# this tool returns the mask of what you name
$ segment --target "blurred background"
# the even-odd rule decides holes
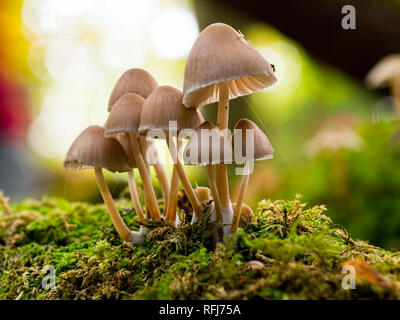
[[[364,82],[365,75],[385,54],[400,53],[400,2],[396,0],[313,1],[311,6],[308,1],[164,0],[0,0],[0,188],[16,202],[30,196],[39,198],[43,195],[62,196],[71,200],[100,201],[92,171],[68,173],[62,168],[62,160],[74,138],[90,124],[102,125],[107,118],[106,105],[114,84],[125,70],[136,66],[148,70],[160,84],[167,84],[182,89],[186,58],[200,30],[213,22],[225,22],[240,30],[246,37],[276,69],[278,83],[270,89],[231,101],[230,127],[243,116],[255,121],[268,136],[275,149],[275,159],[256,163],[245,201],[254,208],[262,198],[292,198],[299,192],[309,204],[326,204],[333,220],[347,228],[353,236],[387,248],[400,248],[400,141],[389,90],[372,91],[366,88]],[[357,15],[357,30],[345,30],[341,27],[342,7],[347,4],[355,5]],[[118,195],[126,184],[126,176],[122,174],[107,175],[113,194]],[[207,185],[205,169],[187,167],[192,183]],[[216,105],[208,105],[202,110],[207,118],[214,121],[216,117]],[[240,180],[231,168],[231,190],[233,200]],[[158,143],[160,150],[167,156],[164,144]]]

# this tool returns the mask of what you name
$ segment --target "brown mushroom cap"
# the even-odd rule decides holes
[[[131,168],[137,168],[137,164],[132,149],[131,140],[128,134],[123,133],[119,133],[112,137],[114,138],[120,143],[124,150],[128,158],[129,166]]]
[[[106,169],[113,172],[124,172],[129,171],[128,160],[125,152],[122,146],[114,139],[104,137],[104,130],[102,127],[94,125],[87,128],[75,139],[67,153],[66,157],[63,163],[65,168],[68,170],[80,170],[98,167]]]
[[[224,134],[223,131],[209,121],[205,121],[195,129],[196,135],[192,135],[183,153],[186,166],[187,165],[206,165],[211,164],[232,163],[232,148],[231,144]],[[208,139],[204,140],[205,136],[202,136],[202,130],[209,130],[210,135]],[[189,150],[193,150],[197,147],[197,157]],[[219,140],[219,145],[212,142]],[[208,158],[206,156],[208,151]]]
[[[396,77],[400,77],[400,54],[393,54],[388,56],[387,56],[380,60],[371,70],[366,77],[366,81],[367,85],[371,88],[378,88],[383,87],[389,85],[391,80]]]
[[[139,134],[146,135],[148,131],[155,129],[159,129],[165,132],[169,131],[169,121],[177,121],[177,129],[178,133],[182,130],[195,128],[204,121],[201,113],[196,110],[186,108],[182,103],[182,92],[174,87],[168,86],[160,86],[153,91],[146,100],[143,106],[142,111],[139,129]]]
[[[135,68],[128,70],[120,77],[115,86],[109,98],[108,111],[112,111],[111,110],[118,99],[128,92],[135,93],[145,98],[147,98],[154,89],[158,87],[156,80],[151,76],[151,74],[144,70],[139,68]]]
[[[224,82],[228,83],[229,89],[229,99],[231,99],[252,93],[270,86],[276,82],[276,78],[270,65],[255,48],[248,43],[240,33],[228,25],[221,23],[216,23],[207,27],[201,32],[192,48],[187,61],[184,78],[184,95],[183,102],[186,107],[196,108],[217,101],[219,96],[219,84]]]
[[[244,158],[248,161],[263,160],[273,158],[274,154],[273,148],[265,134],[261,130],[255,123],[250,120],[243,118],[236,123],[231,139],[232,147],[234,152],[234,156],[240,156]],[[246,130],[254,130],[254,151],[252,155],[249,149],[250,154],[246,154],[247,152],[247,147]],[[238,139],[238,137],[235,137],[235,130],[242,130],[241,145],[241,150],[235,150],[235,138]]]
[[[137,132],[139,126],[142,108],[145,101],[143,97],[135,93],[126,93],[115,103],[109,115],[106,123],[104,127],[105,131],[104,132],[106,137],[108,137],[121,133]]]
[[[247,205],[243,203],[241,207],[240,218],[239,223],[239,227],[246,229],[251,223],[254,217],[254,214],[251,208]],[[232,205],[234,212],[236,208],[236,203],[233,203]]]

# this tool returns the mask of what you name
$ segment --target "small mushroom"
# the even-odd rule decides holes
[[[273,159],[274,151],[268,139],[258,126],[253,122],[247,119],[241,119],[236,123],[233,134],[231,138],[232,148],[233,148],[235,161],[240,157],[244,159],[244,171],[236,204],[232,226],[232,232],[236,232],[238,227],[242,206],[249,179],[249,167],[250,163],[257,160]],[[253,139],[252,144],[253,149],[247,145],[248,141],[247,136],[249,130]],[[241,135],[237,136],[240,131]]]
[[[243,203],[242,206],[240,214],[239,227],[244,228],[242,229],[247,229],[254,217],[254,214],[251,208],[247,205]],[[236,209],[236,203],[233,203],[232,205],[234,212]]]
[[[171,188],[169,194],[167,213],[166,217],[170,221],[175,222],[176,216],[177,197],[179,181],[178,176],[181,181],[187,195],[194,209],[195,214],[200,215],[201,211],[201,206],[186,175],[182,164],[179,158],[179,151],[181,146],[181,142],[179,138],[179,133],[183,130],[197,127],[203,120],[202,115],[196,110],[185,108],[182,102],[182,93],[177,89],[170,86],[160,86],[151,93],[144,103],[141,116],[139,131],[142,135],[146,135],[151,130],[162,130],[166,135],[166,139],[169,150],[174,161],[174,167],[171,182]],[[176,132],[169,132],[171,120],[177,123]],[[176,133],[177,137],[177,147],[174,142],[173,137]]]
[[[120,77],[115,86],[110,96],[108,106],[108,111],[111,111],[112,107],[118,100],[122,96],[127,93],[135,93],[141,96],[145,99],[149,96],[152,91],[158,87],[157,81],[153,78],[151,74],[144,70],[139,68],[133,68],[128,70]]]
[[[142,154],[140,147],[139,137],[137,133],[139,125],[141,112],[145,99],[140,95],[133,93],[126,93],[113,105],[106,123],[104,133],[106,137],[112,137],[120,134],[124,134],[129,136],[132,153],[138,168],[143,184],[145,195],[145,201],[148,208],[153,219],[160,219],[161,217],[156,197],[152,185],[150,173]]]
[[[198,165],[207,166],[208,178],[213,198],[215,203],[216,217],[218,222],[222,222],[221,205],[213,170],[213,165],[227,162],[232,164],[232,148],[230,143],[223,132],[209,121],[205,121],[195,129],[195,134],[192,135],[184,151],[185,164],[190,165]]]
[[[244,39],[243,35],[228,25],[221,23],[216,23],[210,25],[200,33],[190,52],[185,70],[184,78],[183,101],[186,107],[197,108],[219,100],[218,111],[218,126],[222,131],[228,127],[229,113],[229,100],[252,93],[270,86],[277,81],[271,66],[262,56],[259,52]],[[226,164],[217,164],[215,172],[217,186],[221,202],[223,215],[232,213]]]
[[[366,80],[367,85],[371,88],[378,88],[390,86],[392,93],[394,99],[394,106],[395,112],[397,119],[400,119],[400,54],[394,54],[387,56],[378,62],[367,75]]]
[[[141,232],[131,231],[126,225],[122,219],[116,207],[104,178],[102,167],[112,172],[126,172],[130,170],[128,163],[128,159],[122,146],[114,139],[104,137],[104,128],[97,126],[90,126],[81,133],[74,141],[69,149],[63,164],[67,170],[80,170],[94,168],[97,184],[113,223],[118,233],[123,240],[135,243],[143,243],[144,237]]]
[[[257,260],[252,260],[247,263],[247,264],[249,268],[250,269],[256,271],[260,271],[265,269],[265,265],[261,262]]]

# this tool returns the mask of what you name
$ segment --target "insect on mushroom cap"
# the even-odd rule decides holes
[[[152,92],[143,105],[139,129],[139,134],[146,135],[148,131],[155,129],[159,129],[165,132],[169,130],[170,121],[177,121],[177,133],[185,129],[191,129],[195,128],[204,121],[204,119],[200,112],[196,110],[186,108],[182,103],[182,92],[174,87],[168,86],[160,86]]]
[[[271,159],[274,155],[274,151],[272,146],[269,140],[259,127],[252,121],[248,119],[243,118],[238,121],[235,126],[231,138],[231,142],[235,157],[238,152],[240,156],[245,158],[247,162],[248,161],[261,160]],[[253,153],[249,150],[247,145],[248,141],[246,137],[246,130],[253,130]],[[237,130],[241,130],[241,137],[237,137]],[[241,142],[235,142],[235,139],[241,139]],[[236,150],[237,146],[241,146],[241,150]]]
[[[183,102],[186,107],[195,108],[217,101],[219,97],[219,84],[223,83],[227,83],[229,88],[229,99],[233,99],[237,97],[247,95],[251,93],[269,87],[277,81],[272,67],[254,47],[244,39],[243,35],[230,26],[222,23],[216,23],[210,25],[201,32],[193,46],[190,52],[185,70],[184,81],[184,95]]]
[[[157,81],[153,78],[151,74],[144,70],[139,68],[133,68],[128,70],[120,77],[115,86],[110,96],[108,106],[108,111],[111,111],[114,105],[120,97],[129,92],[138,94],[144,98],[147,98],[154,89],[158,87]]]
[[[106,169],[112,172],[124,172],[129,171],[128,158],[123,148],[116,139],[104,137],[104,130],[102,127],[94,125],[87,128],[75,139],[67,153],[66,157],[63,163],[65,168],[68,170],[80,170],[98,167]]]
[[[366,78],[367,85],[371,88],[378,88],[383,87],[389,85],[391,80],[396,77],[400,77],[400,54],[394,54],[387,56],[382,59],[371,69]]]

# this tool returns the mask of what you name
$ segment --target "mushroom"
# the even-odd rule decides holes
[[[102,167],[112,172],[126,172],[130,170],[128,163],[128,159],[122,146],[114,139],[104,137],[104,129],[99,126],[90,126],[79,135],[72,144],[68,151],[65,159],[63,163],[66,170],[80,170],[94,168],[97,184],[114,226],[119,235],[123,240],[138,244],[144,241],[144,236],[142,232],[130,231],[122,219],[116,207],[104,178]]]
[[[116,102],[126,93],[136,93],[146,99],[154,89],[158,87],[158,84],[151,74],[144,70],[139,68],[133,68],[126,71],[118,80],[110,96],[108,106],[108,111],[110,111]],[[156,161],[153,164],[156,174],[156,176],[159,182],[165,206],[167,202],[169,189],[169,183],[167,174],[164,167],[160,161]],[[145,143],[142,139],[141,142],[142,148],[146,142]],[[149,164],[147,162],[145,157],[144,159],[148,168],[149,168]]]
[[[242,229],[247,229],[254,217],[254,214],[251,208],[247,205],[243,203],[242,202],[242,206],[240,214],[239,227],[244,228]],[[232,205],[234,212],[236,208],[236,203],[233,203]]]
[[[379,88],[388,86],[391,88],[392,94],[394,98],[394,104],[395,114],[398,120],[400,117],[400,54],[393,54],[388,56],[387,56],[378,62],[367,75],[366,80],[367,85],[371,88]]]
[[[124,134],[129,137],[132,153],[129,153],[129,155],[133,154],[136,163],[143,183],[146,204],[150,212],[151,218],[156,219],[160,219],[161,217],[156,197],[152,185],[150,173],[142,154],[140,147],[139,137],[137,133],[139,125],[141,112],[145,99],[140,95],[133,93],[126,93],[113,105],[106,123],[104,133],[106,137],[112,137],[120,134]]]
[[[111,111],[112,107],[118,100],[122,96],[127,93],[135,93],[141,96],[145,99],[149,96],[152,91],[158,87],[157,81],[153,78],[151,74],[144,70],[139,68],[133,68],[128,70],[120,77],[115,86],[110,96],[108,106],[108,111]]]
[[[276,78],[270,64],[244,39],[243,35],[228,25],[221,23],[215,23],[204,29],[198,37],[189,54],[184,76],[183,102],[187,108],[197,108],[207,104],[219,101],[218,110],[218,127],[222,130],[227,129],[229,117],[229,100],[252,93],[270,86],[276,82]],[[216,164],[216,181],[221,202],[222,215],[232,215],[232,209],[229,192],[226,164]]]
[[[190,165],[200,165],[207,166],[208,177],[213,199],[215,203],[216,217],[218,222],[222,222],[221,209],[221,205],[213,170],[213,165],[227,162],[232,164],[232,148],[230,143],[222,131],[217,127],[208,121],[205,121],[195,129],[195,133],[191,136],[187,145],[184,151],[185,164]],[[231,221],[226,223],[231,223]]]
[[[175,221],[179,180],[178,176],[181,181],[187,195],[196,215],[200,216],[201,210],[201,206],[186,175],[178,153],[182,144],[178,134],[185,129],[192,129],[196,127],[203,121],[203,117],[197,110],[185,108],[182,102],[182,93],[177,89],[170,86],[161,86],[154,90],[146,100],[143,106],[140,123],[139,131],[142,135],[146,135],[152,130],[160,130],[166,134],[165,138],[167,142],[168,148],[174,161],[174,166],[171,183],[171,187],[169,195],[167,212],[166,216],[169,221]],[[176,123],[176,128],[170,133],[170,124]],[[176,134],[177,140],[177,145],[175,145],[173,138]]]
[[[254,162],[252,161],[269,159],[273,158],[274,151],[268,139],[258,126],[253,122],[247,119],[241,119],[236,124],[231,139],[235,162],[237,162],[241,158],[244,162],[244,170],[234,213],[232,224],[232,233],[236,232],[238,227],[243,202],[246,190],[248,185],[250,172],[250,164]]]

